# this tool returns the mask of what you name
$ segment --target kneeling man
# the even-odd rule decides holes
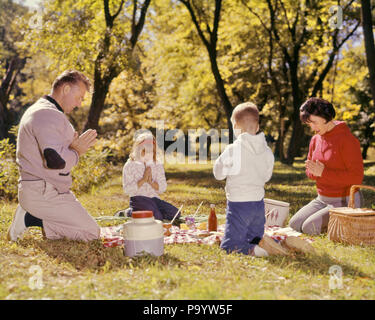
[[[90,81],[86,76],[77,71],[65,71],[54,81],[50,95],[45,95],[27,109],[21,120],[18,135],[16,156],[20,174],[18,190],[19,204],[8,232],[8,240],[16,241],[29,226],[38,226],[43,228],[45,235],[48,239],[58,239],[63,238],[88,241],[100,238],[100,228],[96,222],[81,205],[70,190],[72,183],[71,170],[79,162],[79,157],[95,144],[97,134],[95,130],[90,129],[79,136],[66,116],[76,107],[80,107],[85,94],[90,88]]]

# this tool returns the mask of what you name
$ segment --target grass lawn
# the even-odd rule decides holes
[[[165,255],[157,258],[150,256],[130,258],[124,256],[121,248],[104,248],[99,240],[88,243],[64,240],[43,240],[39,228],[30,228],[22,239],[14,243],[6,241],[6,233],[17,204],[2,202],[0,206],[0,299],[375,299],[375,247],[350,246],[332,243],[325,235],[312,237],[317,254],[305,256],[255,258],[239,254],[226,255],[218,246],[197,245],[193,244],[165,246]],[[184,204],[184,214],[193,213],[200,202],[204,201],[199,213],[208,215],[210,202],[216,204],[217,214],[225,214],[224,182],[216,181],[212,174],[212,165],[190,165],[166,165],[168,188],[162,198],[178,206]],[[302,161],[298,161],[291,167],[276,163],[272,179],[266,186],[266,197],[290,202],[290,216],[316,195],[315,185],[305,177]],[[111,216],[115,212],[128,206],[128,198],[123,194],[121,182],[121,167],[116,175],[102,187],[77,197],[94,217]],[[335,264],[342,268],[342,288],[330,289],[330,279],[329,268]],[[369,163],[366,167],[364,184],[375,185],[375,166]],[[366,206],[375,205],[375,194],[365,190]],[[100,220],[99,225],[104,226],[122,222]],[[42,287],[34,289],[39,271]],[[31,266],[40,266],[35,271]]]

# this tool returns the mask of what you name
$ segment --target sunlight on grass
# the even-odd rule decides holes
[[[350,246],[333,243],[324,235],[311,237],[318,255],[297,255],[293,257],[277,257],[257,258],[236,254],[228,255],[216,245],[212,246],[192,244],[165,246],[165,254],[161,257],[148,256],[133,258],[125,257],[121,248],[104,248],[100,241],[84,242],[63,240],[43,240],[39,228],[30,228],[22,240],[10,244],[5,237],[17,204],[13,202],[3,202],[0,208],[0,299],[226,299],[375,299],[375,247]],[[183,166],[166,164],[168,190],[161,197],[177,206],[184,204],[184,215],[194,213],[199,203],[204,201],[198,216],[203,219],[209,212],[209,204],[214,202],[218,215],[225,214],[226,201],[223,182],[215,180],[212,174],[212,164],[198,165],[188,164]],[[266,197],[290,202],[290,216],[303,205],[316,196],[315,185],[305,178],[303,164],[298,162],[292,167],[283,165],[277,162],[272,179],[266,186]],[[126,208],[130,201],[123,191],[121,181],[121,168],[117,168],[116,175],[102,186],[78,197],[81,202],[94,217],[111,216],[118,210]],[[329,289],[329,268],[333,265],[339,265],[343,271],[343,289]],[[29,280],[32,275],[29,268],[35,265],[41,266],[44,288],[36,290],[29,289]],[[374,185],[375,173],[371,167],[366,169],[365,183]],[[365,194],[369,203],[375,204],[375,195],[370,192]],[[99,221],[100,225],[109,225],[109,221]]]

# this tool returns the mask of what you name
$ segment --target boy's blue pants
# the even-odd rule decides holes
[[[221,248],[227,251],[228,253],[233,252],[239,252],[245,254],[251,254],[252,251],[255,245],[257,245],[262,238],[264,233],[264,226],[266,221],[265,216],[265,210],[264,201],[263,199],[259,201],[235,202],[227,201],[226,216],[226,223],[224,236],[221,243]]]

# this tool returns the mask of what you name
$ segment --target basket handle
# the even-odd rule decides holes
[[[354,209],[355,207],[355,203],[354,196],[357,191],[362,188],[363,189],[368,189],[374,191],[375,191],[375,187],[364,185],[352,185],[350,189],[350,196],[348,206],[349,207]]]

